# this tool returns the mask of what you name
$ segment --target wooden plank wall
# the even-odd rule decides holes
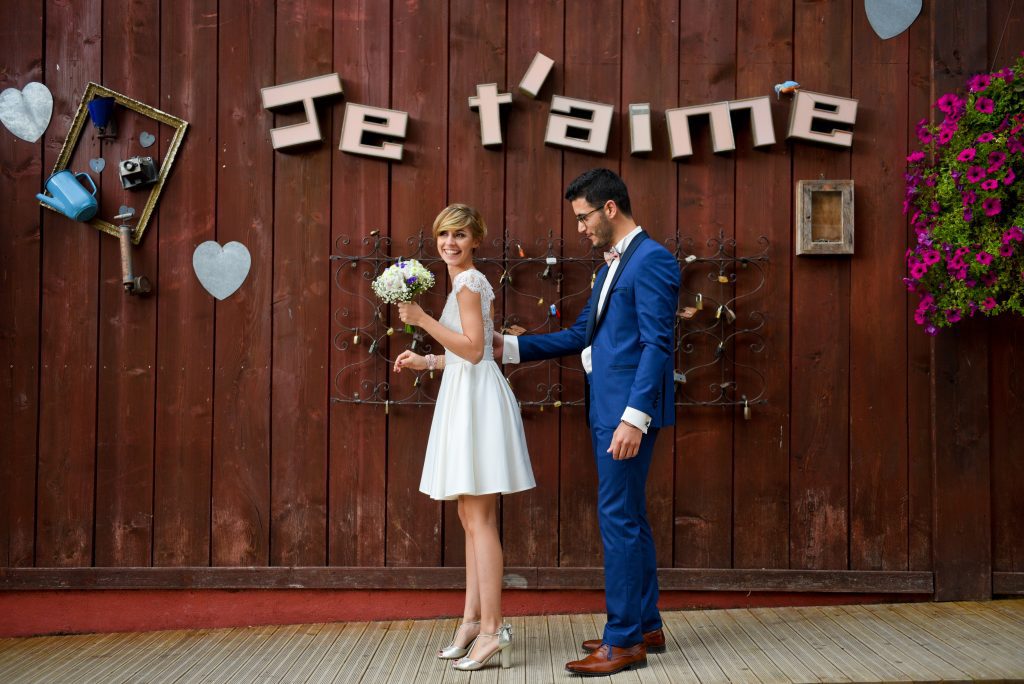
[[[946,6],[929,1],[909,32],[882,42],[868,25],[861,0],[794,2],[695,0],[453,0],[427,3],[303,0],[61,3],[22,3],[0,30],[0,89],[43,80],[54,94],[53,122],[36,145],[0,133],[0,568],[301,567],[428,568],[463,564],[463,538],[454,504],[438,505],[417,492],[430,408],[355,405],[331,401],[361,387],[335,384],[337,372],[369,343],[344,331],[373,315],[362,271],[337,268],[330,255],[363,252],[372,229],[391,239],[393,255],[410,253],[441,207],[458,200],[478,206],[491,228],[481,256],[500,257],[502,237],[516,238],[535,257],[553,237],[562,256],[585,255],[562,195],[566,182],[595,164],[616,169],[630,184],[635,216],[658,240],[690,242],[698,253],[719,236],[751,254],[770,241],[768,278],[760,290],[742,277],[735,284],[740,319],[764,313],[765,351],[737,346],[736,361],[756,367],[766,378],[768,401],[744,421],[741,409],[679,408],[677,426],[661,436],[647,494],[661,566],[688,569],[923,571],[957,566],[958,554],[990,554],[989,572],[1024,573],[1021,438],[1024,321],[1005,319],[935,349],[915,324],[900,279],[910,232],[901,213],[903,160],[934,98],[975,68],[1006,65],[1024,46],[1024,7],[1009,0],[975,0],[957,23]],[[189,120],[191,127],[156,216],[135,256],[138,271],[153,278],[156,296],[136,300],[121,293],[117,242],[39,208],[33,199],[56,159],[83,89],[91,79]],[[596,476],[581,408],[524,410],[538,488],[502,502],[506,563],[519,569],[590,568],[601,565],[595,510]],[[663,118],[667,108],[771,94],[771,85],[791,77],[810,89],[860,100],[852,151],[784,141],[789,102],[771,100],[778,144],[754,150],[746,120],[738,117],[735,152],[713,154],[706,124],[695,124],[695,155],[672,162]],[[792,204],[797,179],[855,178],[857,239],[854,257],[793,257]],[[345,97],[317,104],[323,144],[274,153],[267,132],[302,116],[263,110],[258,88],[336,71],[343,77]],[[403,163],[390,164],[337,150],[346,101],[399,109],[411,116]],[[591,155],[543,145],[543,136],[553,94],[615,104],[616,113],[607,155]],[[245,286],[217,304],[192,275],[191,253],[204,240],[242,241],[254,258]],[[935,415],[965,410],[984,432],[962,437],[991,458],[968,479],[935,439]],[[502,148],[480,146],[477,115],[465,104],[479,82],[516,94],[504,117]],[[935,389],[934,359],[971,362],[987,412]],[[628,104],[650,101],[654,114],[654,152],[629,155]],[[528,400],[539,384],[562,381],[569,396],[582,394],[580,374],[537,368],[517,375],[514,388]],[[536,298],[507,290],[496,303],[498,318],[513,314],[530,328],[546,323]],[[515,88],[537,50],[555,59],[556,67],[536,100]],[[407,392],[412,381],[377,362],[366,365],[366,379]],[[110,159],[100,208],[111,215],[120,203]],[[953,589],[987,581],[955,570],[943,576]],[[968,533],[953,520],[968,501],[979,507]],[[563,291],[587,290],[588,274],[567,271]],[[90,128],[75,159],[103,154]],[[443,272],[426,304],[439,312],[448,282]],[[551,301],[555,284],[539,281],[528,290]],[[583,305],[577,298],[560,313],[567,325]],[[965,64],[934,63],[933,54],[964,56]],[[384,338],[393,358],[407,337]],[[560,586],[589,586],[582,573]],[[755,378],[727,369],[741,386]],[[398,318],[375,322],[377,335]],[[121,135],[140,133],[130,121]]]

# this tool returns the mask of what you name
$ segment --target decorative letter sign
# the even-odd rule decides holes
[[[652,140],[650,114],[650,103],[645,103],[629,104],[630,138],[631,154],[635,155],[649,152],[653,149]]]
[[[343,93],[341,82],[338,73],[331,74],[271,87],[261,88],[261,95],[264,108],[268,109],[301,102],[305,109],[307,121],[303,123],[275,128],[270,131],[271,140],[274,150],[296,145],[321,141],[321,136],[314,106],[315,98]]]
[[[609,105],[555,95],[552,99],[552,103],[544,143],[604,154],[606,151],[614,108]],[[574,110],[580,110],[590,114],[587,118],[557,114],[555,112],[569,114]],[[570,136],[568,131],[572,128],[587,132],[587,137]]]
[[[479,110],[481,134],[481,141],[484,146],[502,145],[502,138],[500,120],[500,105],[511,104],[512,100],[511,93],[498,93],[497,84],[477,84],[477,96],[472,96],[468,98],[469,107],[474,110]]]
[[[537,51],[526,73],[520,82],[518,87],[521,92],[531,98],[536,98],[544,83],[554,64],[553,60]]]
[[[770,99],[766,96],[729,101],[730,112],[749,108],[750,112],[754,147],[773,145],[776,141],[773,126]]]
[[[689,117],[706,114],[710,115],[710,124],[714,153],[735,150],[735,144],[731,121],[729,102],[712,103],[714,104],[690,106],[666,111],[670,144],[671,158],[690,157],[693,153],[689,124]]]
[[[404,139],[408,121],[408,113],[400,111],[350,103],[346,105],[339,149],[350,154],[357,154],[398,161],[402,160],[403,144],[384,142],[379,145],[363,144],[363,133]]]
[[[847,124],[852,126],[855,122],[858,104],[857,100],[807,91],[798,91],[791,109],[788,137],[802,139],[845,147],[852,147],[852,133],[844,130],[833,129],[828,133],[821,133],[812,130],[813,119]]]
[[[665,112],[672,160],[693,156],[690,117],[708,115],[714,153],[727,152],[736,149],[731,113],[749,109],[754,148],[776,143],[770,98],[766,95],[742,99],[670,109]],[[600,154],[606,154],[614,112],[614,106],[553,94],[544,140],[547,144]],[[343,152],[401,162],[404,145],[379,138],[405,139],[408,122],[408,112],[349,103],[345,109],[339,147]],[[271,140],[275,149],[321,140],[313,101],[317,98],[342,93],[341,79],[337,73],[282,85],[262,88],[263,107],[270,108],[302,102],[308,119],[305,123],[271,129]],[[814,131],[814,121],[841,123],[852,127],[856,121],[857,100],[806,91],[798,91],[793,101],[787,136],[849,148],[852,144],[852,132],[834,128],[827,132]],[[512,93],[500,93],[496,83],[476,85],[476,95],[468,98],[469,108],[479,113],[481,143],[486,147],[502,145],[501,108],[512,103]],[[643,155],[653,150],[651,107],[649,103],[630,103],[628,110],[631,155]],[[545,82],[555,62],[538,51],[518,86],[519,91],[534,99]]]

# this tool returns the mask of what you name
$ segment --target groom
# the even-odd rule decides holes
[[[680,280],[679,267],[671,253],[634,223],[626,185],[613,171],[599,168],[585,172],[569,184],[564,197],[571,203],[578,231],[604,252],[607,264],[598,271],[589,300],[572,327],[555,333],[518,337],[505,335],[501,342],[503,363],[516,363],[579,354],[586,374],[587,411],[599,481],[598,512],[603,545],[607,620],[603,638],[583,642],[587,657],[565,664],[568,672],[584,675],[609,675],[633,667],[645,667],[647,651],[664,651],[665,641],[657,605],[658,592],[654,543],[646,512],[645,486],[658,429],[674,423],[674,327]]]

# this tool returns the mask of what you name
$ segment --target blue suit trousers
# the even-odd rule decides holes
[[[617,647],[629,647],[643,642],[643,633],[660,628],[663,624],[657,608],[658,592],[655,546],[646,510],[646,483],[658,429],[650,429],[642,439],[638,455],[632,459],[616,460],[607,452],[615,430],[598,426],[592,421],[591,433],[598,474],[598,516],[603,545],[607,622],[603,637],[604,642]]]

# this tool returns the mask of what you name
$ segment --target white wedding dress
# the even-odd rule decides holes
[[[464,494],[475,495],[518,492],[536,486],[529,458],[519,406],[508,383],[493,358],[493,291],[485,276],[474,268],[457,274],[439,321],[445,328],[462,333],[461,318],[456,294],[464,287],[480,294],[484,326],[485,347],[482,360],[474,365],[449,351],[445,351],[445,363],[428,440],[420,490],[434,499],[449,500]]]

